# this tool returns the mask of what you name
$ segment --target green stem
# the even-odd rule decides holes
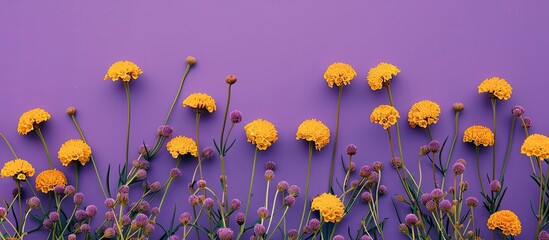
[[[199,151],[198,152],[198,166],[200,175],[200,179],[204,179],[203,177],[203,173],[201,163],[202,159],[201,156],[202,154],[200,150],[199,139],[199,123],[201,114],[201,110],[196,110],[196,122],[195,126],[196,140],[196,144]]]
[[[48,161],[50,170],[51,169],[53,169],[53,166],[49,151],[47,145],[43,136],[41,132],[40,128],[36,128],[35,131],[40,139],[46,154]]]
[[[310,182],[310,177],[312,161],[312,156],[313,142],[311,141],[309,141],[309,153],[307,169],[307,176],[305,189],[305,193],[303,203],[303,208],[300,223],[298,229],[298,233],[300,233],[302,228],[305,214],[307,206],[308,198],[308,194]]]
[[[477,172],[479,180],[480,186],[481,186],[481,190],[484,196],[488,196],[485,193],[484,187],[481,174],[480,172],[479,161],[479,147],[477,146],[476,145],[475,150],[476,162]]]
[[[248,215],[251,198],[252,194],[254,178],[256,165],[257,159],[258,149],[256,146],[254,153],[252,169],[250,182],[249,189],[247,197],[246,207],[245,212],[245,218],[244,224],[241,225],[239,233],[236,239],[240,239],[244,231],[245,226]]]
[[[131,103],[130,99],[129,82],[124,82],[124,86],[127,98],[127,124],[126,143],[125,159],[124,170],[125,180],[127,180],[128,174],[127,176],[129,157],[129,146],[130,136],[131,116]]]
[[[492,98],[491,101],[492,105],[493,119],[493,124],[494,142],[493,148],[492,171],[492,180],[495,179],[496,158],[496,142],[497,138],[496,131],[496,101],[498,101],[494,98]]]
[[[398,143],[399,149],[400,158],[403,165],[404,165],[404,158],[403,154],[401,138],[398,121],[397,120],[395,124],[396,130]],[[390,105],[394,107],[394,104],[392,94],[390,87],[390,85],[387,85],[387,89],[390,103]]]
[[[17,159],[18,158],[16,154],[11,145],[5,136],[1,133],[0,132],[0,136],[5,142],[9,148],[15,159]]]
[[[454,134],[452,142],[448,155],[448,157],[446,161],[445,169],[448,169],[449,165],[454,149],[455,144],[457,140],[458,132],[458,121],[460,113],[461,112],[457,112],[455,113],[454,124]],[[443,177],[442,182],[442,186],[441,184],[442,190],[444,190],[445,182],[446,177]]]
[[[220,148],[221,155],[225,156],[225,148],[223,142],[224,135],[226,124],[230,102],[231,96],[231,90],[232,84],[229,84],[228,86],[227,103],[225,107],[225,109],[222,126],[219,146]]]
[[[333,187],[333,177],[334,173],[335,161],[337,149],[338,140],[339,132],[340,112],[341,106],[341,100],[343,88],[342,84],[339,88],[337,101],[336,122],[336,129],[332,155],[330,168],[329,173],[329,185],[328,190],[329,192],[333,192],[332,185]]]
[[[75,178],[75,192],[78,192],[79,180],[79,163],[74,162],[76,163],[72,163],[74,164]]]
[[[511,124],[511,127],[510,132],[508,145],[505,157],[501,171],[500,178],[500,182],[503,182],[503,180],[506,169],[510,154],[512,142],[513,140],[514,128],[516,117],[513,117]]]
[[[164,125],[167,125],[168,122],[174,107],[178,99],[182,89],[184,83],[191,66],[192,65],[187,64],[185,71],[180,82],[180,84],[178,90],[176,94],[169,110],[167,114],[166,118],[164,122]]]
[[[104,194],[104,197],[107,198],[107,194],[104,187],[100,176],[99,173],[96,162],[95,161],[93,155],[90,155],[90,159],[92,163],[95,173],[96,176],[103,194]],[[87,143],[86,139],[76,119],[75,115],[71,115],[71,118],[82,140],[86,143]],[[110,197],[110,192],[109,195]]]
[[[169,188],[173,180],[173,177],[170,176],[166,184],[163,195],[160,201],[158,208],[160,210],[162,206],[166,196]],[[176,168],[179,167],[181,161],[181,157],[178,157],[176,164]]]
[[[20,181],[18,180],[16,181],[17,189],[17,195],[19,207],[19,221],[21,221],[23,220],[22,207],[23,209],[22,203],[21,188]],[[18,229],[18,231],[21,235],[22,233],[22,229]],[[18,223],[17,225],[19,225]]]

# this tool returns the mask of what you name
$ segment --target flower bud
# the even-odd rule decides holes
[[[464,104],[459,102],[453,104],[453,109],[455,112],[459,112],[463,111],[464,107]]]
[[[226,78],[226,82],[230,85],[231,85],[237,82],[237,77],[235,75],[231,74],[229,74]]]
[[[191,66],[195,65],[197,63],[197,59],[196,58],[192,56],[188,56],[186,59],[186,63]]]
[[[66,109],[66,113],[70,116],[72,116],[76,114],[76,108],[74,107],[69,107]]]

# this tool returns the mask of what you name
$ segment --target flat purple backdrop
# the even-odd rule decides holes
[[[181,106],[181,101],[192,92],[204,92],[216,98],[218,111],[206,115],[201,122],[201,147],[213,145],[211,139],[218,138],[226,99],[225,75],[232,73],[239,77],[234,87],[231,108],[242,111],[245,120],[233,132],[237,142],[227,158],[231,196],[245,201],[254,148],[247,141],[242,126],[254,119],[263,118],[273,122],[279,131],[279,139],[272,148],[260,153],[251,213],[262,204],[264,197],[263,163],[269,160],[277,162],[275,183],[281,180],[304,187],[307,156],[306,142],[294,140],[296,129],[303,120],[313,117],[323,121],[334,133],[337,91],[328,87],[322,76],[328,64],[339,61],[351,64],[359,75],[344,90],[338,155],[343,154],[345,145],[352,143],[358,146],[357,167],[377,161],[385,162],[383,183],[389,187],[389,194],[380,200],[380,217],[387,218],[386,239],[405,239],[398,231],[398,220],[389,198],[404,193],[389,162],[390,156],[386,132],[368,119],[376,105],[389,103],[385,91],[371,91],[366,80],[368,70],[383,61],[395,64],[402,70],[392,85],[396,106],[402,116],[400,122],[409,169],[417,169],[415,158],[419,147],[428,142],[426,131],[409,128],[405,115],[413,102],[428,99],[438,102],[442,109],[440,120],[433,128],[435,138],[441,141],[452,135],[453,117],[452,104],[459,101],[466,105],[460,121],[460,139],[465,128],[476,123],[491,126],[492,115],[488,97],[477,93],[477,86],[482,80],[494,76],[504,77],[514,88],[510,101],[498,102],[498,156],[502,160],[508,136],[512,107],[520,103],[535,123],[530,132],[548,134],[549,128],[542,120],[549,117],[544,96],[549,85],[546,80],[549,33],[549,6],[544,1],[452,2],[365,1],[352,3],[335,3],[323,1],[231,2],[208,3],[173,1],[152,2],[146,1],[85,1],[39,2],[2,2],[0,9],[0,99],[1,106],[0,131],[5,134],[21,157],[32,162],[38,171],[48,168],[44,152],[36,135],[21,136],[15,132],[19,116],[30,108],[41,107],[50,112],[53,118],[43,126],[43,132],[54,157],[63,141],[79,137],[64,109],[74,105],[78,110],[78,117],[104,177],[107,164],[123,163],[127,109],[122,83],[102,80],[108,68],[114,61],[129,60],[136,62],[145,72],[136,80],[131,82],[132,108],[131,160],[137,157],[137,146],[143,141],[152,144],[158,127],[163,121],[183,72],[185,56],[193,55],[199,62],[191,71],[170,121],[177,135],[194,136],[194,112]],[[534,239],[536,221],[530,210],[530,202],[537,208],[537,188],[529,176],[531,172],[528,158],[519,153],[524,132],[517,127],[506,179],[509,189],[501,208],[515,210],[524,225],[520,239]],[[323,151],[315,151],[310,197],[326,190],[332,142]],[[184,176],[172,186],[165,209],[177,204],[179,214],[188,209],[186,185],[190,179],[194,163],[183,163]],[[467,195],[481,198],[474,165],[474,148],[458,140],[452,162],[461,157],[469,161],[465,176],[471,185]],[[91,166],[82,169],[81,187],[87,195],[86,204],[102,204],[103,200]],[[149,173],[149,179],[163,181],[176,161],[162,148]],[[359,225],[359,212],[366,212],[366,204],[355,205],[356,211],[340,223],[338,232],[346,235],[348,226],[352,233]],[[219,160],[218,156],[204,162],[208,181],[215,184],[220,173]],[[479,206],[476,225],[481,228],[484,238],[492,235],[486,227],[487,212]],[[302,204],[301,196],[290,214],[289,228],[297,227]],[[2,179],[0,197],[8,198],[15,183],[9,179]],[[481,166],[487,174],[491,166],[491,150],[481,152]],[[6,144],[0,145],[1,164],[12,159]],[[66,170],[70,182],[74,178],[73,171],[54,160],[55,167]],[[172,210],[164,210],[160,222],[165,224]],[[336,176],[341,180],[345,174],[337,163]],[[408,213],[404,205],[399,205],[401,215]],[[425,171],[431,171],[425,161]]]

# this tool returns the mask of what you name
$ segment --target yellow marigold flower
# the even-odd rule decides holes
[[[303,139],[309,141],[314,141],[316,150],[320,150],[323,148],[329,143],[330,137],[330,130],[325,124],[318,120],[314,119],[307,119],[300,124],[297,131],[296,136],[296,140]]]
[[[539,158],[539,160],[543,160],[549,157],[549,137],[539,134],[533,134],[531,135],[525,139],[521,147],[521,153],[526,155],[529,156],[535,156]]]
[[[478,93],[489,93],[492,97],[497,98],[501,100],[506,100],[510,98],[512,93],[512,87],[507,83],[505,79],[497,77],[493,77],[489,79],[485,79],[478,87]]]
[[[6,162],[3,166],[0,172],[0,176],[3,178],[7,177],[11,177],[17,180],[23,181],[30,177],[34,176],[35,172],[35,170],[31,164],[28,161],[21,159],[18,158],[11,161]]]
[[[393,107],[389,105],[380,105],[373,110],[370,116],[370,118],[371,122],[376,123],[382,125],[384,129],[387,129],[393,125],[396,124],[398,118],[400,118],[399,112]]]
[[[473,125],[465,130],[464,133],[463,138],[463,142],[470,142],[477,146],[483,145],[484,147],[491,146],[494,144],[494,135],[492,131],[488,128],[484,126],[477,125]]]
[[[89,160],[92,152],[90,146],[83,141],[79,139],[71,139],[62,144],[58,152],[58,156],[63,166],[67,166],[71,161],[79,161],[84,166]]]
[[[382,62],[375,67],[370,69],[368,73],[367,79],[368,83],[372,90],[378,90],[382,88],[384,84],[389,84],[393,76],[396,76],[400,71],[397,67],[391,64]]]
[[[312,199],[311,210],[316,211],[314,210],[319,210],[322,217],[325,222],[331,222],[333,223],[340,222],[344,214],[344,206],[341,200],[335,195],[328,193],[324,193]]]
[[[39,125],[39,124],[48,120],[51,118],[51,115],[43,109],[39,108],[35,108],[35,109],[30,110],[22,114],[19,120],[17,130],[19,134],[24,134],[25,136],[28,132],[33,131],[35,126]]]
[[[190,154],[195,157],[198,157],[198,148],[196,142],[192,139],[188,137],[184,136],[177,136],[173,138],[166,144],[166,146],[168,151],[169,151],[173,158],[177,158],[180,156],[187,155],[185,154]]]
[[[350,84],[350,81],[357,75],[354,69],[349,64],[338,62],[331,64],[327,69],[324,74],[324,78],[327,82],[330,88],[332,88],[334,84],[337,86],[346,85]]]
[[[45,170],[38,174],[36,178],[36,189],[43,192],[44,193],[48,193],[48,192],[53,190],[55,186],[66,186],[67,184],[67,179],[64,174],[64,173],[56,169],[47,169],[49,170]]]
[[[509,210],[501,210],[492,214],[487,221],[487,225],[490,230],[500,229],[504,235],[511,235],[516,236],[520,234],[522,230],[520,221],[517,215],[513,212]]]
[[[434,124],[438,122],[440,113],[441,111],[440,106],[436,103],[432,101],[428,100],[425,100],[414,103],[408,113],[408,121],[411,127],[414,128],[417,126],[425,128],[429,125]]]
[[[214,99],[210,96],[206,94],[202,93],[194,93],[190,95],[183,101],[183,106],[186,107],[190,107],[194,109],[199,110],[205,109],[210,113],[216,110],[216,104]]]
[[[110,78],[114,81],[118,81],[116,80],[121,79],[125,82],[129,82],[132,79],[137,79],[139,75],[143,73],[143,71],[134,63],[130,61],[118,61],[111,65],[106,74],[104,78],[104,80],[106,80]]]
[[[270,122],[266,120],[261,119],[257,119],[247,124],[244,128],[246,132],[247,140],[253,144],[255,144],[257,149],[261,150],[265,150],[278,140],[277,131],[274,125]]]

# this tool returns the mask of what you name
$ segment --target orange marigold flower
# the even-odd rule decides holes
[[[488,128],[487,127],[478,125],[474,125],[466,129],[463,136],[463,142],[470,142],[477,146],[483,145],[484,147],[491,146],[494,144],[494,135],[492,131]]]
[[[139,75],[143,73],[143,72],[134,62],[128,61],[118,61],[111,65],[106,74],[104,78],[104,80],[110,79],[111,77],[112,81],[116,81],[121,78],[123,82],[128,82],[132,79],[137,79]]]
[[[408,121],[411,127],[414,128],[417,126],[425,128],[429,125],[434,124],[438,122],[441,110],[439,105],[435,102],[428,100],[425,100],[414,103],[408,113]]]
[[[350,82],[357,74],[351,65],[345,63],[337,62],[332,64],[327,68],[327,69],[324,74],[324,78],[328,84],[328,85],[331,89],[335,83],[336,86],[346,85],[350,84]]]
[[[166,144],[167,151],[168,150],[174,159],[184,155],[189,154],[195,157],[198,157],[198,148],[196,142],[191,138],[184,136],[177,136],[173,138]]]
[[[248,142],[250,142],[255,145],[257,149],[261,150],[265,150],[278,140],[277,131],[274,125],[270,122],[266,120],[261,119],[257,119],[244,126]]]
[[[71,139],[62,144],[58,152],[58,156],[63,166],[67,166],[71,161],[79,161],[83,166],[89,161],[92,152],[91,148],[88,144],[83,141],[79,139]]]
[[[36,178],[36,189],[43,192],[44,193],[48,193],[48,192],[53,190],[55,186],[66,186],[67,184],[67,179],[63,172],[60,171],[56,169],[47,169],[49,170],[45,170],[38,174]]]
[[[520,234],[522,230],[520,221],[517,215],[513,212],[509,210],[501,210],[492,214],[487,221],[487,225],[490,230],[500,229],[504,235],[511,235],[516,236]]]
[[[16,180],[24,181],[29,177],[30,177],[34,176],[35,172],[35,170],[31,164],[27,161],[19,158],[12,160],[5,163],[2,168],[0,172],[0,176],[3,178],[7,177],[11,177],[15,179]]]
[[[17,130],[19,134],[21,134],[25,135],[29,132],[35,129],[34,128],[34,127],[39,125],[39,124],[48,120],[52,117],[51,116],[48,112],[43,109],[39,108],[35,108],[35,109],[30,110],[22,114],[19,120]]]
[[[521,147],[521,153],[526,155],[529,156],[535,156],[539,158],[539,160],[543,160],[549,157],[549,137],[539,134],[533,134],[531,135],[525,139]]]
[[[478,87],[478,93],[489,93],[493,98],[497,98],[501,100],[506,100],[510,98],[512,93],[512,87],[507,83],[505,79],[497,77],[493,77],[489,79],[485,79]]]
[[[380,105],[373,110],[370,116],[370,118],[371,122],[376,123],[382,125],[384,129],[389,129],[392,125],[396,124],[398,118],[400,118],[399,112],[393,107],[389,105]]]
[[[386,85],[391,83],[392,77],[397,75],[400,71],[397,67],[391,64],[383,62],[381,62],[375,67],[370,69],[368,73],[367,79],[368,83],[372,90],[378,90],[382,88],[384,84]]]
[[[325,124],[318,120],[314,119],[307,119],[300,124],[296,133],[296,140],[303,139],[307,141],[314,141],[316,150],[320,150],[326,146],[329,142],[330,138],[330,130]]]
[[[314,210],[319,210],[322,217],[325,222],[330,222],[335,223],[340,222],[344,214],[344,206],[341,200],[335,195],[328,193],[323,193],[312,200],[311,206],[311,210],[316,211]]]
[[[211,113],[216,110],[216,104],[214,99],[210,96],[204,93],[194,93],[190,95],[183,101],[183,107],[190,107],[197,110],[202,110],[204,109]]]

